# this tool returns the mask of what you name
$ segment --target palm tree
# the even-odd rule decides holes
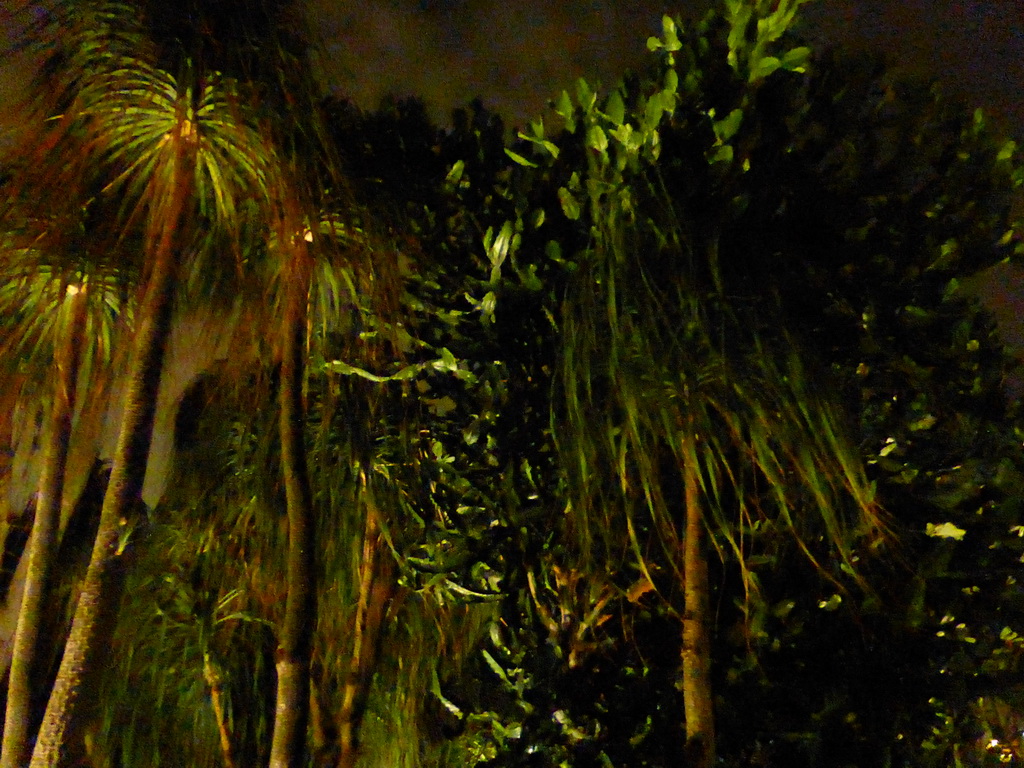
[[[43,608],[59,530],[65,476],[80,379],[87,384],[86,394],[96,399],[102,390],[100,377],[109,362],[113,322],[119,313],[118,284],[105,276],[102,260],[89,251],[83,206],[76,219],[50,216],[44,219],[23,221],[4,237],[3,283],[0,287],[0,315],[4,320],[5,340],[0,350],[3,361],[28,361],[38,374],[28,381],[38,385],[39,361],[49,369],[53,389],[34,514],[28,551],[28,562],[11,661],[1,766],[21,766],[27,761],[33,676]],[[13,224],[15,207],[8,207],[7,218]],[[34,388],[22,386],[26,393]]]
[[[75,106],[66,110],[59,129],[84,131],[90,156],[109,165],[120,163],[124,169],[107,188],[128,193],[124,210],[129,227],[143,220],[146,248],[145,300],[141,308],[136,360],[127,401],[152,402],[158,382],[163,346],[180,263],[176,251],[186,247],[201,252],[204,243],[177,236],[193,216],[242,229],[232,194],[249,187],[264,218],[253,229],[276,234],[275,259],[281,259],[281,325],[280,434],[289,523],[289,593],[280,639],[277,718],[271,764],[292,766],[302,759],[308,704],[310,642],[316,621],[313,575],[313,515],[304,442],[305,405],[303,399],[313,236],[304,201],[320,194],[316,182],[300,181],[298,173],[278,174],[266,147],[274,143],[290,148],[291,159],[315,151],[331,172],[331,189],[343,187],[336,174],[337,164],[316,120],[300,116],[316,95],[296,89],[294,50],[274,49],[279,37],[271,32],[257,43],[243,21],[240,34],[237,14],[222,13],[212,18],[244,38],[243,52],[226,55],[220,37],[196,34],[191,22],[183,26],[154,10],[149,21],[168,34],[172,44],[128,55],[138,31],[118,32],[118,9],[100,7],[95,19],[104,33],[97,35],[89,22],[78,24],[91,39],[85,55],[72,55],[66,68]],[[153,414],[127,407],[103,520],[132,520],[123,510],[138,495],[133,486],[141,478]],[[288,114],[269,118],[271,139],[259,139],[233,82],[215,74],[198,79],[196,62],[206,62],[212,59],[246,78],[256,77],[254,103],[263,95]],[[117,594],[101,585],[110,578],[101,552],[120,554],[114,529],[101,524],[91,571],[75,626],[90,626],[97,609],[87,608],[99,592]],[[89,659],[77,656],[79,635],[73,633],[50,708],[60,712],[66,676],[76,680]],[[280,13],[288,3],[254,3],[257,13]],[[89,14],[70,2],[73,15],[81,20]],[[134,118],[119,129],[117,112]],[[279,58],[287,64],[267,69],[267,62]],[[277,75],[276,82],[264,83],[268,71]],[[198,257],[189,257],[190,267],[202,262]]]
[[[303,761],[310,702],[312,642],[317,622],[317,598],[315,556],[318,549],[317,527],[306,447],[306,421],[307,359],[323,359],[322,346],[342,313],[340,304],[357,297],[356,275],[365,274],[363,299],[369,306],[385,302],[380,290],[391,284],[374,273],[387,272],[387,265],[378,263],[371,245],[371,235],[337,215],[303,216],[312,206],[300,202],[311,198],[315,190],[282,182],[280,190],[294,190],[277,198],[280,213],[270,243],[274,256],[271,261],[280,309],[270,305],[280,324],[279,437],[288,522],[287,599],[280,629],[277,659],[278,682],[270,765],[274,768],[299,765]]]
[[[64,476],[70,439],[83,342],[82,328],[85,324],[86,288],[68,284],[67,289],[67,306],[63,307],[67,326],[61,346],[54,359],[55,385],[47,439],[31,536],[28,547],[28,566],[20,609],[10,670],[2,756],[0,765],[13,767],[23,765],[27,756],[30,713],[30,684],[46,586],[52,565],[59,525]]]
[[[296,5],[288,0],[241,0],[211,8],[190,0],[187,13],[168,11],[165,3],[153,3],[150,15],[160,36],[170,35],[178,46],[168,51],[170,58],[192,55],[214,63],[249,83],[263,112],[270,111],[267,143],[280,148],[281,160],[267,216],[274,301],[265,303],[274,313],[267,321],[280,327],[275,358],[280,361],[279,396],[279,438],[288,523],[287,597],[278,637],[276,702],[270,761],[272,767],[298,766],[305,758],[305,740],[309,713],[312,642],[317,620],[317,592],[315,580],[316,526],[306,446],[307,358],[316,339],[312,332],[317,297],[331,292],[338,301],[337,270],[351,268],[358,257],[370,256],[365,233],[334,215],[323,218],[318,212],[326,197],[357,210],[345,193],[346,186],[335,150],[322,123],[317,101],[319,94],[307,74],[303,36],[295,33]],[[375,268],[367,257],[357,270]]]
[[[178,77],[152,66],[146,47],[123,18],[123,8],[101,11],[96,25],[84,30],[67,66],[70,107],[57,125],[57,141],[70,151],[87,154],[89,161],[108,173],[107,193],[123,194],[121,225],[125,236],[142,223],[142,293],[131,368],[124,398],[124,414],[97,536],[68,641],[31,763],[34,768],[60,763],[86,675],[94,669],[103,644],[97,642],[100,631],[109,626],[119,598],[124,555],[131,532],[143,519],[140,496],[152,431],[157,391],[180,270],[220,236],[237,234],[240,216],[238,201],[242,196],[266,200],[272,155],[248,116],[237,84],[210,73],[187,69]],[[78,164],[64,162],[59,153],[51,165],[56,179]]]

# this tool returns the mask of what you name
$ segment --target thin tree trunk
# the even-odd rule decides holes
[[[338,735],[336,726],[329,708],[329,695],[323,685],[324,674],[321,666],[314,661],[311,668],[310,713],[313,748],[313,764],[317,766],[332,766],[337,762],[338,754]]]
[[[296,261],[288,289],[280,383],[280,435],[288,519],[287,596],[284,621],[281,627],[276,661],[277,685],[274,728],[269,768],[298,768],[304,764],[306,733],[309,715],[310,671],[313,632],[316,621],[316,597],[314,579],[314,555],[315,537],[312,497],[304,439],[305,410],[302,394],[305,366],[309,272],[309,256],[305,241],[299,241],[295,250]]]
[[[29,768],[59,768],[66,759],[72,736],[72,727],[83,706],[92,703],[88,699],[94,676],[100,671],[107,643],[101,641],[101,633],[112,631],[123,587],[125,539],[140,519],[142,510],[141,492],[150,448],[156,404],[176,284],[175,235],[192,188],[186,177],[173,178],[171,195],[140,312],[133,363],[124,398],[124,411],[109,484],[105,495],[97,535],[57,677]],[[179,164],[184,155],[179,149]]]
[[[376,509],[371,503],[367,508],[362,557],[359,570],[360,578],[358,598],[354,620],[352,649],[348,675],[343,692],[338,731],[340,746],[337,768],[353,768],[358,758],[359,746],[359,734],[379,653],[382,624],[395,590],[395,583],[391,559],[381,553],[382,545]]]
[[[86,321],[86,295],[84,289],[78,289],[70,298],[68,325],[63,330],[64,338],[55,355],[55,388],[50,430],[38,491],[36,512],[29,545],[29,558],[11,662],[0,768],[20,768],[27,763],[32,692],[31,681],[36,664],[43,605],[52,568],[60,519],[65,473],[74,412]],[[76,286],[69,286],[66,291],[70,294]]]
[[[210,690],[211,702],[218,730],[221,747],[222,758],[225,768],[236,768],[233,745],[227,715],[224,704],[224,690],[221,672],[212,658],[210,650],[203,653],[204,668],[204,678]]]
[[[685,745],[686,765],[692,768],[712,768],[715,757],[715,738],[713,700],[710,677],[710,634],[708,580],[708,566],[702,543],[704,522],[701,509],[695,451],[685,451],[687,459],[684,469],[685,533],[683,567],[685,584],[684,595],[682,666],[686,741]],[[694,440],[693,435],[687,435],[686,440]]]

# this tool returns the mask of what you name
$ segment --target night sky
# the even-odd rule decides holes
[[[644,64],[646,37],[659,31],[661,15],[667,11],[691,17],[711,6],[710,0],[671,3],[641,0],[307,0],[309,16],[327,79],[335,90],[372,109],[384,94],[423,96],[441,121],[451,109],[478,95],[517,125],[542,112],[548,99],[581,75],[610,84],[627,68]],[[1014,133],[1024,137],[1024,0],[815,0],[804,7],[805,33],[813,39],[884,51],[901,70],[917,74],[934,74],[953,90],[1009,119]],[[0,0],[0,45],[9,52],[0,59],[0,121],[9,114],[34,63],[29,56],[15,52],[23,36],[24,19],[40,4],[23,0]]]
[[[693,17],[712,5],[706,0],[670,4],[651,0],[565,0],[561,2],[521,0],[400,0],[369,2],[362,0],[313,0],[310,6],[332,84],[363,106],[374,106],[385,93],[422,95],[442,115],[476,95],[520,125],[543,110],[547,99],[581,75],[613,84],[625,68],[642,65],[646,56],[645,38],[660,31],[660,18],[666,11]],[[803,7],[806,35],[813,39],[884,51],[898,68],[909,73],[938,76],[954,91],[1009,118],[1015,134],[1024,135],[1024,0],[817,0]]]

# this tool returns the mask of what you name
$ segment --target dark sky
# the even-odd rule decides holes
[[[650,0],[307,0],[311,26],[332,84],[363,106],[374,107],[385,93],[423,95],[441,120],[455,107],[478,95],[518,125],[541,112],[549,98],[581,76],[613,83],[626,67],[640,65],[646,56],[645,38],[660,30],[660,17],[667,11],[693,16],[711,5],[710,0],[683,0],[673,3]],[[812,38],[883,50],[905,71],[937,75],[955,91],[1010,118],[1015,134],[1024,134],[1024,0],[815,0],[804,6],[805,29]],[[25,55],[0,56],[0,123],[16,98],[33,61]],[[40,5],[29,0],[0,0],[0,45],[8,49],[19,42],[25,9]]]
[[[646,56],[645,38],[660,31],[660,18],[667,11],[693,16],[711,5],[707,0],[667,3],[654,0],[362,0],[312,0],[310,7],[334,83],[361,104],[373,107],[385,92],[422,94],[443,114],[477,94],[519,124],[542,111],[547,100],[581,75],[612,84],[626,67],[640,65]],[[903,71],[939,76],[954,91],[1009,117],[1017,134],[1024,136],[1024,0],[817,0],[803,7],[806,33],[813,38],[884,51]]]

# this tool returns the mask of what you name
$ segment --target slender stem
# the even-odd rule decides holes
[[[336,768],[352,768],[358,759],[360,730],[378,657],[382,623],[394,593],[395,584],[389,560],[381,555],[381,537],[376,509],[372,503],[367,506],[362,555],[359,571],[359,592],[354,620],[352,650],[348,675],[343,692],[339,723],[340,753]]]
[[[688,450],[683,453],[687,458],[684,468],[685,535],[683,563],[685,581],[684,598],[682,663],[687,765],[696,768],[711,768],[715,758],[715,735],[713,699],[710,676],[710,633],[707,560],[702,543],[704,522],[701,509],[695,450]],[[684,439],[694,440],[692,434]]]
[[[306,731],[309,715],[310,669],[313,630],[316,622],[316,601],[314,563],[315,536],[312,499],[305,444],[305,409],[302,395],[305,366],[309,282],[310,276],[308,247],[305,240],[296,237],[293,267],[289,279],[280,385],[280,437],[289,529],[287,571],[288,593],[277,653],[277,691],[270,768],[297,768],[304,764]]]
[[[223,761],[226,768],[235,768],[235,761],[232,741],[224,703],[224,693],[222,677],[219,670],[212,659],[210,651],[206,651],[203,655],[205,681],[210,689],[211,701],[218,729]]]

